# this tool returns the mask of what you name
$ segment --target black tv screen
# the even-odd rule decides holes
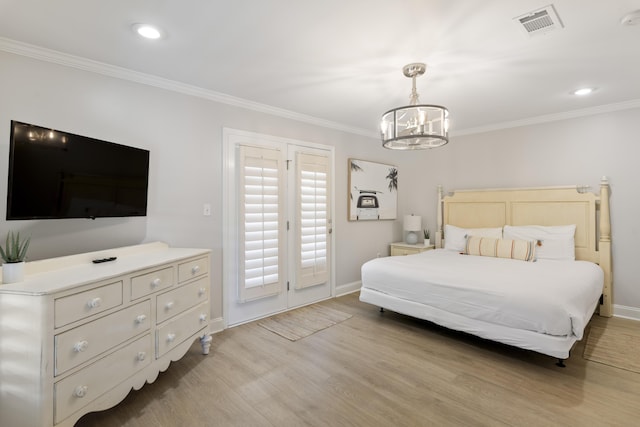
[[[149,161],[149,151],[20,122],[12,120],[8,175],[7,220],[79,218],[146,216]]]

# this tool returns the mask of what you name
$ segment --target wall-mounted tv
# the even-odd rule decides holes
[[[78,218],[145,216],[147,211],[149,156],[148,150],[123,145],[16,121],[11,121],[11,127],[6,220]]]

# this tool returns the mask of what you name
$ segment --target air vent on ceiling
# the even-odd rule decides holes
[[[529,35],[532,36],[546,33],[550,31],[563,28],[563,25],[553,5],[549,5],[545,7],[514,18],[524,32]]]

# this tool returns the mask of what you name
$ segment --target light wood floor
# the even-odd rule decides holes
[[[175,363],[153,383],[133,392],[115,408],[83,417],[76,426],[183,427],[212,426],[636,426],[640,420],[640,375],[582,359],[583,343],[578,343],[564,368],[557,368],[553,358],[481,340],[391,312],[380,313],[376,307],[359,302],[357,293],[321,303],[352,314],[352,318],[294,343],[252,323],[229,329],[215,335],[210,355],[202,356],[196,343],[183,359]],[[640,333],[640,324],[622,319],[605,319],[595,316],[593,322],[610,327],[621,326]]]

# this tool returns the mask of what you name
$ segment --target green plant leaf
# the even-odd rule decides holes
[[[6,235],[5,248],[0,247],[0,257],[7,263],[15,263],[24,261],[30,242],[30,238],[21,241],[19,232],[15,233],[11,231]]]

